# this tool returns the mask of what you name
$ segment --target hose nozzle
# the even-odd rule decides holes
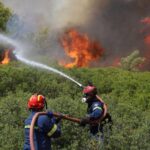
[[[79,83],[79,85],[78,83],[79,87],[83,89],[85,86]]]

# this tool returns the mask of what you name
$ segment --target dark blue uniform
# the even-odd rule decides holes
[[[38,150],[51,150],[51,138],[54,137],[59,137],[61,133],[61,130],[59,125],[55,124],[55,119],[53,118],[51,118],[46,115],[40,115],[37,120],[34,127],[34,139],[35,149]],[[29,117],[25,120],[25,137],[24,150],[31,150],[30,147],[30,142],[29,135],[31,122],[33,117],[36,112],[32,112]]]
[[[98,100],[97,99],[96,97],[95,99],[91,101],[88,103],[88,107],[87,112],[90,119],[90,120],[94,120],[93,121],[98,119],[102,116],[103,112],[103,103]],[[90,132],[92,135],[96,135],[99,131],[99,124],[93,124],[95,125],[90,125]]]

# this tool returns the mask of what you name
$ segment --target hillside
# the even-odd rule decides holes
[[[112,132],[109,134],[106,126],[104,143],[99,143],[90,139],[87,128],[82,128],[77,124],[66,121],[62,121],[62,137],[52,143],[53,147],[53,150],[88,150],[86,149],[92,150],[105,149],[109,150],[113,149],[120,150],[120,149],[125,150],[130,149],[135,150],[139,149],[142,150],[146,150],[150,149],[150,83],[150,72],[130,72],[115,68],[100,68],[68,69],[58,68],[86,86],[87,81],[92,81],[97,86],[99,94],[107,104],[113,119],[113,125]],[[60,76],[53,73],[28,67],[18,63],[12,63],[8,65],[0,65],[0,133],[0,150],[18,150],[22,149],[24,140],[24,119],[28,116],[27,101],[31,94],[38,92],[46,96],[49,109],[71,115],[79,118],[84,116],[86,111],[86,105],[81,102],[82,93],[79,87],[70,81]]]

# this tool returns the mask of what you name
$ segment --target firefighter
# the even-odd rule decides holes
[[[100,97],[97,96],[97,91],[96,87],[92,85],[87,85],[83,90],[83,95],[82,102],[83,102],[87,103],[88,107],[87,110],[87,114],[83,119],[82,117],[80,125],[83,126],[84,126],[88,123],[90,123],[90,130],[91,136],[97,136],[97,133],[100,131],[102,133],[101,137],[103,137],[103,127],[106,122],[107,119],[109,123],[112,122],[111,117],[107,112],[107,108],[106,106]]]
[[[46,113],[48,114],[46,115],[40,115],[37,120],[34,127],[34,141],[35,149],[38,150],[51,150],[51,138],[56,138],[60,136],[61,134],[61,130],[59,121],[57,120],[53,117],[53,113],[50,111]],[[29,135],[30,127],[32,119],[35,114],[36,113],[44,110],[44,108],[46,105],[46,101],[44,96],[43,95],[39,95],[35,94],[36,95],[32,95],[28,101],[28,108],[31,112],[31,113],[27,119],[25,121],[25,135],[24,150],[31,150],[30,146],[30,142]]]

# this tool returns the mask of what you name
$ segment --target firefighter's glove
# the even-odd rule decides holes
[[[55,119],[56,124],[57,124],[62,120],[63,116],[60,112],[59,115],[60,116]]]
[[[79,125],[83,127],[85,127],[87,123],[88,125],[89,121],[89,118],[87,117],[83,118],[82,118]]]
[[[63,118],[59,117],[55,119],[56,124],[58,124],[61,120]]]
[[[51,111],[47,111],[47,116],[50,118],[54,117],[53,116],[53,112]]]

